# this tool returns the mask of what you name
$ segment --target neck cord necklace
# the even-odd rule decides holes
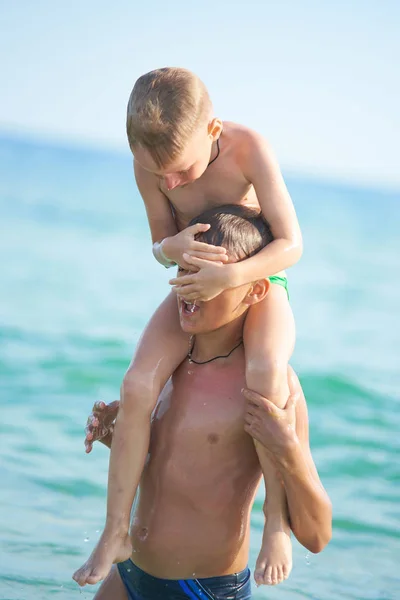
[[[214,162],[216,161],[219,156],[220,152],[220,138],[218,138],[217,141],[217,153],[215,157],[208,163],[207,168]]]
[[[194,336],[191,336],[189,350],[187,356],[189,360],[189,363],[192,363],[200,365],[206,364],[220,358],[226,358],[230,356],[237,348],[243,344],[243,340],[240,341],[228,354],[224,355],[219,355],[205,361],[197,361],[192,358],[192,353],[194,349],[195,339],[194,341]]]

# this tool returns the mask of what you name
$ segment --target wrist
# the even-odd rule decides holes
[[[166,237],[160,241],[160,247],[161,251],[166,259],[172,262],[173,261],[172,257],[173,253],[172,244],[171,245],[172,239],[171,237]]]
[[[224,286],[226,290],[227,289],[239,287],[241,284],[237,267],[238,263],[230,263],[224,265],[224,270],[223,268],[225,279]]]
[[[279,468],[283,468],[284,470],[291,471],[295,469],[298,464],[299,459],[302,451],[300,443],[297,435],[295,431],[293,431],[293,434],[288,437],[285,443],[282,447],[278,455],[274,457]]]
[[[167,268],[171,267],[176,266],[176,262],[171,258],[170,250],[170,246],[168,242],[171,238],[165,238],[159,242],[155,242],[153,245],[153,254],[158,262]]]

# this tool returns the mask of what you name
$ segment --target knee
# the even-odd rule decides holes
[[[263,358],[255,360],[246,366],[246,383],[248,388],[254,390],[274,403],[282,409],[285,405],[289,394],[288,379],[287,371],[288,367],[285,361],[280,361],[275,358]]]
[[[271,355],[264,355],[248,362],[246,366],[246,375],[248,385],[250,380],[261,381],[269,381],[278,384],[283,381],[287,382],[287,378],[288,366],[287,362]]]
[[[139,410],[151,413],[155,407],[158,397],[154,382],[154,379],[140,372],[135,367],[131,366],[126,373],[123,379],[120,391],[121,403],[120,408],[129,413]]]

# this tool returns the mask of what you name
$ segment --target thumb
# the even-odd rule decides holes
[[[191,234],[195,236],[198,233],[205,232],[210,229],[211,225],[207,224],[197,223],[187,228],[186,231]]]
[[[300,396],[299,392],[291,393],[286,404],[285,409],[286,410],[295,410],[295,408]]]

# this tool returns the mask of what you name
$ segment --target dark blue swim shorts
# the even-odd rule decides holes
[[[117,565],[120,575],[128,593],[128,600],[249,600],[251,596],[251,583],[250,570],[247,568],[239,573],[217,577],[196,579],[182,579],[178,580],[162,579],[152,576],[139,569],[130,559]]]

